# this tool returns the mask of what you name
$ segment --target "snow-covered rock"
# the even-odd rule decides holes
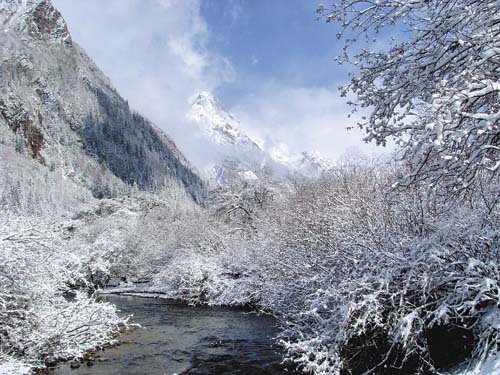
[[[240,130],[240,122],[235,116],[227,111],[213,94],[207,91],[204,91],[197,94],[192,103],[192,110],[188,115],[195,123],[199,124],[202,131],[214,142],[221,145],[229,145],[247,148],[257,151],[261,150],[257,143]]]
[[[27,375],[31,373],[33,366],[24,363],[16,359],[12,358],[0,358],[0,374],[5,375]]]
[[[11,31],[28,35],[34,38],[58,42],[71,44],[72,40],[66,23],[59,11],[53,6],[49,0],[3,0],[0,3],[0,22],[1,28],[5,31]]]

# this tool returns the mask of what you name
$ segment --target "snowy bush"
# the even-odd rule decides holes
[[[254,252],[247,245],[245,231],[241,226],[239,221],[233,225],[220,221],[212,216],[209,212],[196,210],[178,217],[177,223],[171,223],[161,229],[166,233],[170,233],[169,238],[160,247],[161,251],[155,253],[159,266],[153,280],[156,288],[163,291],[169,296],[195,304],[203,303],[213,305],[246,305],[254,302],[254,296],[259,293],[254,284],[256,275],[255,268],[256,261]]]
[[[259,257],[258,267],[264,282],[261,292],[261,304],[280,318],[284,325],[283,341],[291,358],[315,374],[346,373],[402,373],[433,372],[447,368],[468,357],[484,359],[490,350],[495,350],[498,340],[496,323],[489,324],[485,316],[498,309],[499,291],[498,253],[500,249],[499,211],[493,203],[496,197],[483,194],[490,191],[486,186],[481,193],[470,194],[465,202],[444,201],[439,190],[430,192],[417,186],[405,191],[391,192],[389,188],[396,175],[390,168],[349,165],[336,168],[322,179],[299,186],[296,192],[266,217],[258,228],[257,241],[262,247]],[[442,351],[443,339],[451,352],[451,356]]]
[[[286,315],[290,322],[286,335],[300,340],[286,342],[289,352],[316,373],[334,373],[350,369],[357,373],[369,371],[383,373],[385,367],[402,369],[404,374],[445,368],[470,355],[481,359],[498,341],[497,327],[478,324],[484,314],[492,308],[498,310],[500,278],[497,255],[500,244],[498,226],[482,228],[471,224],[469,220],[474,218],[461,211],[445,226],[441,221],[428,238],[417,237],[401,244],[400,248],[392,248],[388,255],[376,251],[358,262],[356,270],[339,282],[334,274],[326,277],[323,286],[307,296],[308,307],[296,317]],[[453,348],[451,358],[443,358],[443,342],[436,338],[433,328],[437,328],[452,341],[447,343],[449,349]],[[463,347],[476,344],[474,351]],[[469,341],[463,340],[464,335]]]
[[[38,223],[34,225],[32,221],[3,213],[0,234],[0,327],[0,355],[5,358],[17,358],[28,365],[41,366],[58,360],[82,356],[86,350],[108,343],[124,321],[117,316],[115,308],[109,304],[98,302],[84,291],[72,290],[70,286],[85,283],[78,258],[66,250],[60,232],[62,228]]]
[[[157,287],[154,289],[164,292],[168,297],[182,300],[192,304],[204,304],[224,306],[244,306],[252,303],[254,291],[247,275],[239,272],[234,267],[228,268],[223,265],[219,264],[220,258],[212,258],[193,255],[185,258],[178,259],[174,261],[163,271],[156,276],[154,282]]]

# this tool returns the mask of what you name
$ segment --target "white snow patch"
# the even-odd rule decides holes
[[[0,363],[0,374],[5,375],[28,375],[30,372],[32,368],[33,367],[29,365],[19,361],[15,359],[10,358],[5,361],[6,362]]]
[[[245,171],[240,174],[243,179],[246,180],[252,181],[253,180],[258,180],[258,177],[254,172],[250,171]]]
[[[448,374],[451,375],[500,375],[500,354],[496,353],[488,358],[482,365],[468,366],[464,366],[455,371]]]

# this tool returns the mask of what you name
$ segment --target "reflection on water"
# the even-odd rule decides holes
[[[51,375],[162,375],[166,374],[207,375],[230,374],[260,375],[293,374],[292,370],[281,364],[279,349],[273,345],[273,338],[277,333],[274,319],[267,316],[261,316],[239,310],[223,308],[193,307],[172,304],[164,300],[119,296],[110,296],[105,299],[116,304],[123,314],[133,314],[132,321],[140,324],[144,327],[124,335],[119,339],[129,343],[104,351],[91,368],[84,364],[75,370],[66,364],[51,372]]]

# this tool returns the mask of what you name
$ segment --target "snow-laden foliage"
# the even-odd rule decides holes
[[[0,226],[0,360],[10,363],[16,358],[21,362],[33,366],[41,366],[58,360],[79,357],[87,350],[109,342],[118,331],[124,321],[117,316],[115,308],[111,304],[97,302],[83,290],[73,289],[78,285],[86,285],[80,260],[67,249],[64,238],[64,228],[56,225],[40,224],[38,220],[27,220],[3,211]]]
[[[240,281],[246,282],[249,270],[254,262],[241,246],[244,240],[241,233],[242,228],[230,227],[210,212],[197,207],[187,196],[162,200],[155,196],[141,195],[129,199],[103,200],[95,208],[78,214],[71,223],[72,230],[69,244],[85,266],[86,278],[98,287],[106,285],[110,280],[121,281],[122,285],[117,290],[125,290],[139,292],[157,292],[172,298],[184,300],[194,304],[201,303],[224,305],[243,305],[251,302],[252,285],[240,286]]]
[[[413,216],[416,212],[400,206],[391,209],[391,215],[385,218],[369,208],[362,213],[367,218],[354,221],[337,209],[330,212],[347,225],[334,248],[339,250],[325,254],[333,257],[329,261],[322,258],[323,271],[315,271],[310,284],[300,297],[303,301],[298,311],[283,310],[287,327],[285,342],[291,354],[315,373],[327,374],[349,369],[356,373],[372,370],[376,373],[384,373],[384,366],[401,368],[403,372],[428,371],[435,367],[446,366],[468,354],[456,349],[471,344],[459,336],[477,334],[475,357],[480,358],[498,342],[497,326],[473,328],[488,306],[498,310],[499,296],[498,252],[500,248],[498,221],[486,222],[476,213],[463,209],[433,217],[427,214],[421,218]],[[434,328],[443,328],[440,333],[460,343],[448,343],[454,350],[451,360],[443,357]],[[278,290],[279,300],[287,302],[288,296],[281,296]],[[296,279],[309,279],[295,274]]]
[[[471,356],[480,362],[495,350],[499,337],[495,315],[498,311],[500,284],[498,257],[500,249],[500,217],[493,194],[496,183],[483,181],[482,189],[458,202],[446,200],[439,188],[433,191],[415,186],[404,191],[391,191],[390,186],[400,173],[401,167],[364,163],[338,165],[317,181],[297,181],[284,187],[246,184],[214,191],[207,210],[173,208],[167,204],[151,207],[134,226],[132,247],[137,261],[135,268],[114,268],[115,276],[127,271],[137,279],[149,275],[148,284],[125,284],[123,290],[155,292],[190,302],[224,305],[252,305],[276,315],[283,326],[282,340],[290,358],[314,374],[359,373],[415,373],[435,373]],[[454,355],[449,356],[442,349],[443,341]],[[160,241],[151,241],[152,233],[160,233]]]
[[[388,192],[394,173],[360,166],[348,166],[334,170],[322,180],[301,186],[271,221],[265,220],[257,242],[263,246],[261,259],[268,259],[263,277],[266,281],[262,293],[262,304],[280,316],[284,324],[284,342],[291,357],[315,374],[342,373],[349,370],[355,373],[400,373],[431,372],[448,367],[470,355],[484,359],[490,349],[494,351],[499,338],[497,323],[489,325],[482,318],[492,309],[498,313],[500,275],[498,257],[500,249],[499,212],[478,194],[459,204],[444,201],[438,193],[416,187],[403,193]],[[447,358],[439,338],[444,338],[453,355]],[[271,232],[264,228],[274,228]]]
[[[65,247],[73,255],[54,259],[64,260],[64,271],[54,285],[85,285],[90,290],[113,283],[115,292],[157,293],[194,304],[231,305],[251,305],[275,315],[283,326],[282,342],[290,358],[314,374],[369,373],[383,374],[423,372],[430,373],[447,368],[471,356],[481,363],[496,349],[498,329],[495,318],[499,301],[500,279],[498,261],[500,220],[495,190],[499,181],[482,179],[477,190],[457,200],[451,199],[438,185],[434,190],[415,185],[403,191],[389,189],[406,166],[382,165],[364,160],[356,163],[344,161],[316,180],[297,179],[282,185],[270,180],[247,182],[214,190],[203,208],[197,207],[181,188],[163,196],[138,193],[130,197],[96,201],[65,221]],[[443,339],[454,356],[448,356],[441,350]],[[38,254],[52,254],[41,248]]]
[[[359,125],[367,131],[367,140],[383,144],[392,138],[400,148],[400,158],[412,166],[406,183],[424,179],[432,183],[443,180],[456,191],[472,186],[477,175],[499,174],[500,168],[500,69],[500,3],[496,0],[425,0],[403,1],[393,0],[369,1],[340,0],[333,3],[331,7],[321,6],[318,11],[330,22],[338,23],[340,30],[338,37],[345,40],[345,52],[340,61],[353,63],[357,70],[343,94],[351,91],[358,97],[354,107],[367,107],[371,114]]]
[[[0,185],[0,210],[7,211],[24,215],[52,217],[53,218],[84,206],[94,201],[91,192],[77,184],[60,170],[52,170],[43,166],[8,147],[3,147],[0,142]]]

